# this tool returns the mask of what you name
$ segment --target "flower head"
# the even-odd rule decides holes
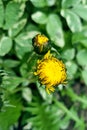
[[[66,70],[65,66],[62,61],[59,60],[50,54],[50,51],[48,51],[47,55],[46,53],[43,59],[38,61],[37,66],[37,71],[35,73],[36,76],[37,74],[42,84],[46,86],[46,89],[47,93],[50,93],[51,91],[54,92],[55,88],[54,89],[55,86],[65,82],[67,76],[66,74]]]
[[[44,35],[42,34],[37,34],[32,40],[32,41],[34,48],[35,52],[39,54],[45,54],[51,47],[49,39]]]

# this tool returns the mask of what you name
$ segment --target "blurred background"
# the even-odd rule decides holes
[[[87,0],[0,0],[0,130],[87,130]],[[67,72],[67,83],[65,86],[61,85],[58,85],[55,92],[51,94],[47,94],[45,90],[45,86],[40,84],[37,77],[33,74],[35,70],[37,61],[41,56],[35,53],[32,44],[32,38],[39,33],[44,34],[52,41],[52,45],[51,52],[56,57],[63,60],[66,66]]]

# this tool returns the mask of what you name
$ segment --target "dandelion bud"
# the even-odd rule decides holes
[[[41,34],[37,34],[32,40],[33,46],[36,53],[41,54],[45,54],[49,49],[50,51],[51,45],[51,44],[49,40],[45,35]]]

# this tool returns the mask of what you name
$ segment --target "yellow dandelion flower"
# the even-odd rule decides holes
[[[44,35],[42,34],[37,34],[32,40],[32,41],[34,48],[35,52],[39,54],[45,54],[51,47],[49,39]]]
[[[66,77],[67,77],[66,73],[66,69],[64,63],[56,58],[50,54],[50,51],[48,51],[48,54],[47,52],[43,59],[38,61],[37,64],[37,71],[35,72],[35,76],[36,74],[39,78],[42,84],[46,86],[46,90],[48,94],[52,91],[53,93],[55,89],[54,86],[55,88],[55,86],[60,84],[65,83]]]

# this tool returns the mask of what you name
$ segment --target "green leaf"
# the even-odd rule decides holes
[[[66,62],[67,73],[67,77],[70,79],[74,78],[74,76],[76,73],[78,67],[76,63],[72,61],[67,61],[69,62]]]
[[[46,1],[44,0],[30,0],[35,7],[45,7],[46,5]]]
[[[69,27],[72,32],[78,32],[82,30],[82,26],[79,16],[75,14],[75,13],[68,9],[64,9],[64,11],[62,8],[61,13],[61,15],[65,18],[67,23]]]
[[[80,122],[76,123],[74,127],[74,129],[79,130],[85,130],[86,126],[86,124],[83,118],[82,119],[81,117]]]
[[[63,47],[65,43],[64,41],[64,37],[62,28],[62,24],[60,18],[59,19],[58,15],[54,14],[50,14],[48,18],[48,20],[46,28],[47,32],[49,35],[51,40],[55,42],[53,43],[60,47]]]
[[[12,75],[10,76],[6,75],[8,76],[4,76],[3,79],[3,84],[4,88],[5,88],[10,91],[13,92],[14,92],[14,90],[18,85],[24,81],[24,79],[19,77],[13,76]]]
[[[15,45],[16,55],[21,59],[24,55],[24,54],[28,52],[32,52],[33,48],[32,43],[32,38],[39,33],[40,33],[37,29],[37,27],[32,25],[31,23],[30,25],[28,25],[25,29],[23,33],[21,33],[14,39],[16,43]]]
[[[79,65],[83,66],[83,67],[87,65],[87,50],[85,49],[78,51],[77,56],[76,57],[79,64]]]
[[[24,27],[27,21],[27,19],[23,19],[21,20],[15,24],[14,23],[13,27],[8,30],[9,36],[12,37],[16,36]]]
[[[24,109],[26,110],[30,113],[31,113],[32,116],[28,119],[28,122],[32,123],[33,127],[34,125],[35,130],[49,130],[47,129],[54,130],[59,130],[60,128],[61,118],[63,122],[64,120],[64,113],[57,105],[53,104],[50,105],[50,102],[49,104],[46,102],[40,103],[40,101],[36,99],[35,98],[35,103],[34,101],[30,103],[30,106]]]
[[[27,25],[25,29],[27,32],[36,31],[37,31],[40,29],[34,24],[31,23]],[[39,33],[40,32],[38,32],[38,33]],[[34,33],[34,35],[35,35],[35,34]]]
[[[85,5],[79,4],[78,6],[74,6],[74,8],[72,8],[73,12],[74,12],[82,18],[82,19],[87,20],[87,13],[86,15],[87,9],[87,5]]]
[[[81,75],[82,73],[82,77],[86,85],[87,85],[87,70],[85,69],[86,70],[82,70]]]
[[[85,47],[87,47],[87,26],[85,26],[83,27],[81,32],[75,33],[72,35],[72,43],[75,44],[80,43]]]
[[[74,58],[75,54],[75,49],[73,47],[72,49],[68,49],[63,52],[61,56],[63,58],[67,60],[72,60]]]
[[[10,128],[9,127],[14,124],[15,124],[19,117],[21,112],[22,106],[22,104],[20,98],[16,96],[12,95],[8,97],[10,98],[8,100],[11,106],[4,108],[6,109],[2,112],[0,112],[0,130],[9,130]]]
[[[31,102],[32,98],[32,93],[30,88],[26,87],[22,89],[22,95],[23,97],[28,103]]]
[[[22,58],[23,57],[25,53],[32,51],[33,48],[32,43],[32,39],[31,41],[29,33],[25,32],[27,33],[22,33],[15,38],[15,43],[16,41],[15,47],[16,53],[19,58]]]
[[[6,54],[11,50],[12,44],[12,40],[8,37],[4,36],[4,38],[3,36],[0,42],[0,56],[4,56]]]
[[[82,32],[78,33],[79,32],[75,33],[72,35],[72,43],[74,44],[78,44],[76,43],[82,42],[87,39]]]
[[[24,77],[28,79],[28,83],[35,82],[36,82],[36,77],[35,77],[33,72],[35,72],[35,70],[36,66],[35,68],[38,58],[38,57],[34,51],[30,51],[32,52],[27,53],[29,54],[25,53],[27,54],[23,57],[22,61],[23,63],[20,67],[20,72],[23,78]]]
[[[5,60],[3,62],[3,66],[7,68],[8,67],[9,68],[13,68],[19,65],[19,61],[10,59]]]
[[[17,2],[12,1],[8,3],[6,7],[5,18],[5,22],[6,22],[4,26],[5,30],[6,29],[12,28],[15,23],[16,25],[16,23],[19,19],[19,17],[20,19],[23,14],[25,6],[25,5],[23,2],[22,4],[18,2]]]
[[[4,8],[2,0],[0,0],[0,27],[4,26],[3,25],[4,19]]]
[[[53,95],[50,94],[49,96],[44,89],[45,85],[41,85],[39,82],[35,82],[38,84],[36,84],[37,86],[37,90],[38,88],[39,92],[44,100],[49,103],[52,103]]]
[[[56,2],[56,0],[46,0],[48,6],[53,6]]]
[[[62,7],[64,8],[68,8],[74,6],[79,6],[76,4],[79,4],[81,0],[62,0]]]
[[[45,13],[38,11],[36,12],[35,13],[31,15],[32,20],[39,24],[45,24],[47,21],[47,15]]]
[[[28,68],[26,67],[28,67],[26,63],[24,65],[23,63],[20,67],[20,72],[22,76],[23,77],[27,77],[28,73],[27,75]]]
[[[64,130],[68,128],[70,122],[69,119],[70,119],[69,116],[65,116],[62,121],[61,123],[60,121],[60,128]]]
[[[84,4],[87,4],[87,0],[82,0],[83,5]]]
[[[40,8],[48,6],[53,6],[56,2],[56,0],[30,0],[35,7],[40,7],[38,8],[42,7]]]

